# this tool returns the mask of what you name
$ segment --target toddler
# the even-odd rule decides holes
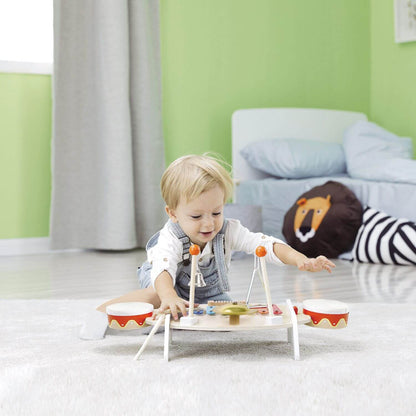
[[[295,250],[279,239],[259,233],[252,233],[235,219],[225,219],[223,215],[224,205],[232,195],[233,183],[229,173],[215,158],[205,155],[187,155],[176,160],[167,168],[161,179],[161,192],[166,205],[165,209],[169,219],[162,229],[150,239],[146,246],[147,260],[138,271],[141,289],[132,292],[103,304],[96,309],[104,313],[107,305],[118,302],[140,301],[150,303],[161,311],[170,309],[173,319],[178,319],[178,311],[186,316],[186,308],[189,304],[190,261],[189,248],[191,244],[199,244],[201,251],[198,260],[198,279],[201,284],[195,288],[195,303],[206,303],[210,300],[231,300],[228,294],[229,286],[227,274],[230,264],[232,251],[242,251],[253,254],[259,245],[265,246],[267,252],[266,261],[276,264],[291,264],[299,269],[314,272],[324,270],[330,271],[335,265],[324,256],[309,258]]]

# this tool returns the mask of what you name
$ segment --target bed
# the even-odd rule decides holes
[[[416,183],[388,182],[382,178],[369,180],[352,177],[345,172],[340,172],[335,174],[296,178],[277,177],[255,168],[242,156],[241,151],[249,145],[268,139],[298,139],[343,144],[345,130],[358,121],[367,122],[367,116],[363,113],[333,110],[290,108],[268,108],[266,109],[244,109],[235,111],[232,116],[232,159],[233,173],[236,185],[235,189],[234,202],[243,205],[260,205],[262,209],[262,232],[284,239],[282,228],[285,214],[301,194],[316,186],[331,180],[342,183],[352,190],[363,206],[369,206],[397,218],[406,218],[416,223]],[[412,161],[409,166],[415,167],[416,161]]]

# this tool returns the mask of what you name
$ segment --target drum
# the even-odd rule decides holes
[[[122,303],[117,303],[107,306],[106,311],[108,318],[109,327],[114,329],[123,330],[134,330],[148,325],[145,323],[145,319],[152,316],[154,308],[152,304],[141,302],[126,302]]]
[[[321,328],[337,329],[344,328],[347,326],[349,312],[346,304],[335,300],[319,299],[311,299],[303,301],[303,314],[311,316],[311,321],[308,325]]]

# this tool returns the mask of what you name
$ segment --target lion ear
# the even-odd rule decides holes
[[[329,193],[326,198],[327,201],[330,202],[331,202],[331,196]]]
[[[297,204],[297,205],[301,206],[305,204],[306,204],[307,200],[306,198],[302,198],[300,199],[296,202]]]

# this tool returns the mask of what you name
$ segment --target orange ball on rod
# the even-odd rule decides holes
[[[189,249],[189,253],[192,255],[198,255],[200,252],[200,247],[198,245],[194,244],[195,245],[191,245]]]
[[[267,251],[265,247],[263,246],[259,246],[257,247],[255,252],[258,257],[264,257],[267,253]]]

